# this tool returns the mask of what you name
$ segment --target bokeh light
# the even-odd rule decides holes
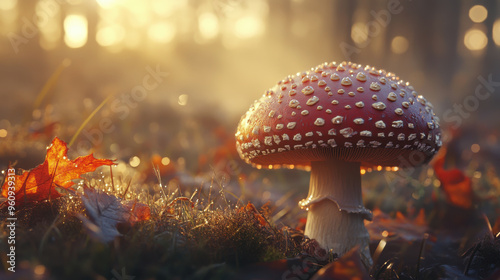
[[[476,51],[484,49],[487,45],[488,39],[485,33],[481,30],[473,28],[474,29],[469,29],[465,34],[464,39],[464,43],[465,45],[469,50]]]
[[[138,167],[139,166],[141,161],[139,157],[138,156],[134,156],[130,158],[129,162],[130,166],[134,167]]]
[[[176,34],[177,30],[175,26],[172,23],[165,21],[161,22],[159,22],[152,25],[150,27],[148,30],[148,37],[153,41],[160,43],[167,43],[171,42],[174,38]]]
[[[492,31],[492,35],[494,43],[498,46],[500,46],[500,19],[496,19],[493,25]]]
[[[480,5],[476,5],[472,7],[471,7],[469,11],[469,17],[473,22],[480,23],[484,21],[487,17],[488,13],[487,9],[484,6]]]
[[[248,39],[262,34],[265,29],[265,25],[262,19],[254,16],[246,16],[239,19],[235,22],[234,28],[234,32],[237,37],[241,39]]]
[[[205,39],[211,39],[217,36],[219,32],[219,22],[218,18],[215,14],[208,12],[207,12],[200,15],[198,21],[198,27],[201,34]]]
[[[67,16],[64,21],[64,27],[65,35],[64,40],[67,46],[71,48],[79,48],[85,45],[87,41],[88,24],[85,16],[76,14],[72,14]]]
[[[391,50],[392,52],[397,54],[401,54],[405,53],[408,49],[409,47],[409,43],[408,39],[402,36],[397,36],[393,38],[391,42]]]
[[[351,29],[351,37],[353,41],[357,44],[361,44],[368,40],[368,28],[366,24],[362,22],[358,22],[354,24],[353,25]]]

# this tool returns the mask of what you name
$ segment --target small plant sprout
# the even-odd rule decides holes
[[[361,258],[367,267],[373,265],[368,246],[369,236],[364,226],[364,219],[371,219],[372,213],[362,205],[361,174],[364,168],[374,168],[390,167],[395,170],[427,163],[442,145],[439,121],[433,112],[433,106],[410,85],[391,73],[371,67],[348,62],[337,63],[333,62],[319,65],[309,71],[290,76],[280,81],[255,102],[241,119],[236,133],[237,149],[242,159],[258,168],[303,168],[311,171],[309,195],[299,203],[300,207],[309,211],[304,235],[316,240],[324,248],[340,256],[356,246],[360,247]]]

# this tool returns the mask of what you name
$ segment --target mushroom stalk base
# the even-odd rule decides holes
[[[331,250],[340,257],[354,247],[359,246],[360,255],[363,262],[368,268],[372,266],[373,262],[369,250],[369,235],[364,225],[364,219],[372,217],[370,211],[363,207],[361,189],[360,163],[352,163],[333,160],[318,162],[312,162],[311,167],[311,174],[309,192],[308,198],[301,202],[301,206],[309,208],[305,233],[306,236],[317,241],[319,245],[327,250]]]

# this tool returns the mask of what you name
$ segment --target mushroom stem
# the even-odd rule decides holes
[[[361,188],[360,162],[347,162],[335,160],[329,160],[327,161],[317,161],[311,163],[311,174],[309,192],[308,198],[300,203],[302,207],[307,207],[309,208],[305,233],[309,238],[314,239],[326,250],[331,250],[340,257],[354,247],[358,245],[362,260],[369,269],[373,263],[370,255],[369,246],[369,235],[364,225],[364,219],[371,219],[371,212],[363,207]]]

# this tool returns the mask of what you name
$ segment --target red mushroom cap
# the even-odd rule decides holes
[[[320,161],[330,159],[336,159],[353,162],[361,162],[362,167],[383,166],[396,166],[409,167],[428,162],[442,145],[438,119],[433,112],[431,104],[410,85],[391,73],[368,66],[364,67],[358,64],[347,62],[337,63],[323,63],[309,71],[287,77],[265,92],[263,96],[255,102],[241,119],[236,133],[237,149],[240,157],[249,163],[267,168],[285,165],[308,167],[311,161]]]

